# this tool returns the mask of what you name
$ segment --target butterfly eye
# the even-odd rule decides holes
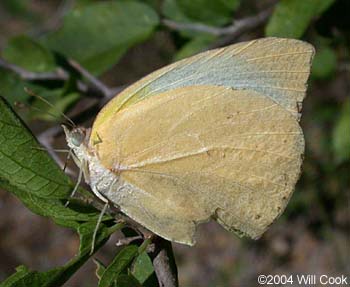
[[[84,141],[85,135],[80,131],[74,131],[73,133],[72,131],[71,138],[71,142],[77,147],[79,147],[82,143]]]

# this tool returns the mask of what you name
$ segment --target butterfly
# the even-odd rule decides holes
[[[304,139],[302,130],[299,124],[302,102],[305,97],[312,59],[315,52],[311,45],[300,40],[277,38],[262,38],[204,52],[177,62],[156,71],[135,83],[113,98],[98,114],[91,129],[65,127],[66,138],[86,181],[97,196],[105,202],[116,205],[122,212],[154,233],[169,240],[189,245],[195,244],[195,231],[198,224],[213,219],[230,231],[256,239],[260,237],[284,210],[293,192],[301,171],[304,149]]]

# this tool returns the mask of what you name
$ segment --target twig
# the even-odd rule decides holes
[[[177,269],[173,253],[172,247],[170,242],[158,236],[156,236],[153,242],[155,246],[155,251],[150,254],[153,259],[153,264],[154,268],[158,281],[160,287],[178,287],[178,276]]]
[[[63,132],[61,127],[59,125],[55,125],[41,133],[37,138],[38,138],[38,140],[45,149],[60,167],[63,168],[64,164],[53,148],[52,146],[52,142],[54,138],[58,135]],[[69,168],[66,168],[65,171],[69,174],[73,176],[76,174]]]
[[[39,72],[41,73],[33,72],[29,71],[18,66],[14,64],[10,63],[5,60],[1,58],[0,59],[0,67],[4,68],[15,73],[21,77],[22,79],[31,81],[38,80],[54,80],[63,81],[68,80],[69,76],[67,72],[60,68],[59,68],[52,72]]]
[[[163,25],[173,30],[181,31],[184,30],[202,32],[208,33],[217,36],[227,36],[231,38],[229,39],[235,38],[239,36],[245,32],[253,29],[257,27],[266,22],[272,11],[271,7],[267,9],[262,11],[256,15],[241,19],[234,22],[234,24],[226,27],[215,27],[199,23],[180,23],[172,20],[166,19],[162,20]]]
[[[116,243],[116,246],[120,246],[127,245],[134,241],[138,240],[142,240],[144,238],[140,235],[136,235],[138,236],[128,237],[123,238],[119,239]]]
[[[104,97],[108,99],[109,99],[115,95],[115,88],[110,88],[84,68],[77,62],[75,60],[69,59],[68,62],[72,68],[73,68],[89,82],[91,87],[97,91]]]
[[[84,83],[85,82],[79,80],[77,83],[77,88],[79,92],[84,93],[89,93],[97,97],[101,98],[108,100],[114,96],[125,88],[125,86],[115,87],[110,88],[103,83],[90,73],[74,60],[68,60],[68,62],[74,70],[76,70],[82,77],[86,78],[88,84]],[[29,71],[25,69],[14,64],[8,62],[0,57],[0,67],[6,69],[15,73],[20,76],[23,80],[34,81],[46,81],[44,80],[53,81],[67,81],[69,78],[69,73],[62,68],[58,68],[52,72],[35,72]]]
[[[163,25],[173,30],[181,31],[185,30],[189,31],[202,32],[208,33],[217,36],[221,36],[227,34],[227,30],[232,27],[231,26],[222,28],[220,27],[214,27],[199,23],[184,23],[178,22],[168,19],[163,19],[162,22]]]
[[[272,8],[268,8],[268,9],[262,11],[257,14],[257,15],[244,18],[240,20],[235,21],[235,23],[230,30],[230,33],[229,33],[224,37],[220,39],[211,45],[210,44],[209,49],[220,47],[231,43],[236,39],[245,33],[252,30],[256,29],[267,21],[273,10]]]

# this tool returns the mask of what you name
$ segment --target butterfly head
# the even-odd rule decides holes
[[[70,128],[64,125],[62,125],[62,127],[65,133],[68,146],[73,150],[75,150],[79,149],[88,142],[88,136],[87,129],[82,127],[76,127]]]

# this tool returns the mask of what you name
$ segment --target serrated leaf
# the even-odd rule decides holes
[[[132,275],[120,274],[117,279],[116,284],[115,282],[115,287],[142,287],[142,286],[137,279],[133,276]]]
[[[312,71],[311,76],[320,79],[325,79],[331,77],[334,73],[336,69],[337,63],[337,58],[334,50],[329,47],[325,46],[322,47],[318,49],[317,48],[317,53],[315,55],[312,67]]]
[[[16,268],[16,273],[13,274],[7,278],[7,279],[0,283],[0,286],[3,287],[8,287],[13,286],[24,277],[30,272],[28,268],[25,266],[21,265]]]
[[[136,257],[132,269],[132,273],[135,278],[142,284],[151,276],[154,271],[153,265],[151,260],[147,253],[147,252],[144,251]]]
[[[35,40],[23,35],[24,36],[18,36],[10,39],[7,45],[2,52],[2,57],[9,62],[17,65],[29,71],[38,72],[45,72],[54,70],[56,66],[55,61],[54,55],[47,49]]]
[[[7,181],[9,185],[32,194],[43,198],[58,199],[66,198],[72,189],[73,185],[66,175],[62,172],[54,161],[48,156],[47,152],[40,150],[40,146],[29,131],[6,103],[2,98],[0,104],[0,172],[1,179]]]
[[[349,137],[350,131],[350,101],[348,98],[344,103],[341,111],[340,116],[336,123],[335,127],[333,131],[333,150],[335,157],[335,159],[338,164],[350,159],[350,135]]]
[[[14,194],[30,209],[37,214],[50,217],[57,222],[62,225],[72,226],[74,221],[82,221],[97,220],[99,212],[88,206],[78,203],[73,202],[68,207],[64,207],[65,199],[70,193],[74,186],[70,180],[61,170],[46,152],[38,149],[40,146],[29,131],[11,109],[4,99],[0,97],[0,187]]]
[[[79,234],[80,238],[79,254],[90,254],[91,249],[92,245],[93,234],[96,227],[97,221],[98,220],[93,220],[95,221],[91,221],[80,224],[77,230]],[[108,236],[118,230],[124,227],[124,223],[119,223],[107,228],[105,224],[101,222],[98,232],[96,236],[96,241],[95,246],[97,246],[101,245],[103,240]]]
[[[101,261],[96,258],[94,258],[93,261],[94,262],[96,266],[96,270],[95,273],[98,279],[100,280],[104,271],[105,271],[106,267]]]
[[[120,250],[117,254],[110,265],[108,266],[102,276],[98,286],[101,287],[109,287],[118,277],[121,272],[130,265],[135,256],[137,255],[138,251],[138,247],[134,245],[130,245]]]
[[[43,41],[47,46],[56,51],[76,60],[92,73],[96,74],[100,74],[105,71],[118,61],[128,48],[148,38],[158,23],[158,17],[154,10],[148,6],[142,3],[134,1],[108,1],[104,2],[92,3],[83,7],[75,9],[68,14],[64,19],[63,26],[58,30],[47,36]]]
[[[319,15],[325,11],[335,0],[302,0],[304,1],[296,0],[282,0],[278,2],[266,28],[265,36],[271,36],[293,38],[299,38],[303,35],[313,18]]]

